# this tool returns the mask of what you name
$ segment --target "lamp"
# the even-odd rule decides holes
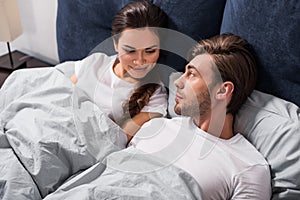
[[[7,44],[9,59],[6,54],[6,56],[2,56],[0,59],[0,68],[13,69],[20,67],[25,64],[25,61],[19,58],[21,57],[16,54],[15,56],[11,53],[10,46],[9,42],[13,41],[16,38],[22,33],[22,29],[21,24],[17,0],[0,0],[0,41],[4,41],[8,43]]]

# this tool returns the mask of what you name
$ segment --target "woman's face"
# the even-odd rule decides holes
[[[120,77],[120,78],[124,78],[128,77],[134,80],[140,79],[146,76],[148,72],[152,70],[156,63],[159,57],[159,53],[160,43],[159,38],[156,33],[148,28],[142,29],[125,29],[121,34],[119,38],[118,43],[115,43],[115,49],[119,56],[119,62],[116,67],[119,70],[115,70],[116,75]]]

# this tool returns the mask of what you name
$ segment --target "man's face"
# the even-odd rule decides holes
[[[197,117],[197,118],[206,114],[210,111],[211,107],[211,100],[210,93],[208,88],[212,86],[213,80],[212,62],[210,56],[207,54],[203,54],[195,57],[191,62],[187,64],[184,74],[180,78],[175,81],[175,85],[177,88],[176,96],[175,98],[176,104],[174,108],[175,113],[186,116]]]

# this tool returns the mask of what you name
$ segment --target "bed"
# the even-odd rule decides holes
[[[164,163],[154,158],[144,159],[142,155],[136,162],[127,159],[133,149],[120,150],[125,148],[125,143],[121,136],[123,131],[96,107],[92,99],[79,88],[74,88],[68,78],[74,71],[74,65],[72,61],[81,59],[94,52],[103,51],[108,54],[114,53],[111,48],[110,31],[113,15],[130,0],[106,0],[100,1],[84,0],[59,0],[57,15],[57,35],[58,51],[61,64],[51,68],[23,69],[13,72],[5,82],[0,91],[0,160],[5,162],[0,162],[0,199],[94,199],[107,199],[120,196],[124,199],[201,199],[201,189],[190,175],[184,171],[173,166],[165,167]],[[300,195],[300,59],[299,33],[300,27],[300,2],[296,0],[283,1],[279,0],[197,0],[150,0],[165,11],[169,17],[169,28],[175,31],[174,36],[181,38],[176,43],[171,40],[167,41],[164,48],[168,53],[159,61],[169,68],[164,73],[169,91],[169,118],[175,115],[172,111],[174,89],[173,80],[175,72],[182,72],[185,62],[185,55],[194,42],[220,33],[229,32],[242,36],[254,46],[258,63],[258,83],[256,88],[238,113],[235,123],[235,131],[241,132],[262,154],[270,165],[272,189],[272,199],[299,199]],[[120,166],[138,165],[140,172],[129,176],[113,168],[106,170],[106,165]],[[154,168],[159,169],[152,173],[143,173]],[[175,49],[181,49],[178,53]]]

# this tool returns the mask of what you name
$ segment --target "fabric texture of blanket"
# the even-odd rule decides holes
[[[39,199],[44,197],[55,190],[67,179],[72,175],[81,171],[89,167],[102,160],[110,153],[125,148],[124,134],[120,128],[102,112],[98,108],[85,94],[85,93],[70,82],[69,78],[56,68],[38,68],[36,69],[27,69],[15,71],[6,81],[2,87],[0,93],[0,160],[5,162],[0,162],[0,199]]]
[[[154,199],[201,199],[201,191],[196,181],[186,172],[170,164],[166,164],[157,158],[144,154],[133,148],[124,149],[127,141],[121,129],[96,106],[86,93],[70,82],[69,77],[72,72],[70,66],[73,62],[66,62],[54,68],[44,68],[17,70],[7,79],[0,91],[0,160],[5,162],[0,162],[0,199],[12,199],[16,200],[31,199]]]
[[[130,147],[121,151],[110,154],[104,161],[95,165],[64,184],[56,191],[45,198],[45,200],[63,199],[67,200],[80,199],[87,199],[91,200],[104,199],[111,199],[134,200],[147,199],[166,200],[170,199],[195,200],[201,200],[201,190],[198,184],[194,178],[186,172],[174,166],[170,163],[144,153],[137,149]]]

